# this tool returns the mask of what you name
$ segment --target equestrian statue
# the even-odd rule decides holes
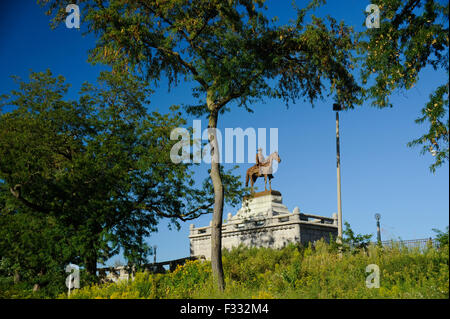
[[[273,178],[272,171],[272,161],[277,160],[279,164],[281,161],[277,151],[272,153],[265,159],[262,153],[262,148],[258,148],[258,152],[256,156],[256,164],[248,169],[246,175],[246,187],[248,187],[248,183],[251,179],[251,189],[253,193],[253,186],[255,182],[258,177],[264,176],[265,182],[265,189],[267,192],[267,178],[269,178],[269,187],[272,192],[271,185],[271,179]]]

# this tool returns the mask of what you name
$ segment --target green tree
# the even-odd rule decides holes
[[[444,232],[438,229],[432,229],[436,234],[436,239],[439,243],[439,247],[444,247],[449,245],[449,226],[447,226]]]
[[[186,105],[186,109],[190,114],[207,116],[212,157],[210,175],[214,191],[214,211],[212,221],[211,241],[212,247],[211,253],[212,269],[220,290],[224,290],[224,279],[221,254],[221,232],[224,198],[223,178],[220,165],[214,156],[219,156],[215,136],[219,115],[236,105],[252,112],[251,104],[265,98],[279,98],[287,102],[304,99],[310,102],[323,97],[326,85],[330,85],[334,99],[349,109],[359,102],[360,89],[350,72],[354,62],[350,53],[353,47],[352,30],[342,23],[337,23],[333,18],[323,19],[312,16],[310,24],[305,22],[306,14],[325,1],[313,1],[303,9],[296,9],[297,18],[289,24],[278,26],[266,16],[267,10],[263,0],[219,0],[133,1],[113,0],[106,3],[97,1],[81,1],[83,22],[89,31],[98,35],[97,46],[90,51],[90,62],[103,63],[138,74],[148,80],[158,82],[162,76],[167,76],[170,85],[176,85],[181,80],[192,81],[197,85],[192,91],[194,97],[200,100],[194,105]],[[54,26],[65,18],[65,1],[53,0],[41,0],[41,4],[47,8],[49,14],[54,14]]]
[[[365,235],[361,234],[355,234],[350,225],[348,222],[344,222],[345,230],[344,228],[343,235],[344,235],[342,241],[343,245],[349,249],[356,251],[367,248],[370,242],[372,235],[368,234]]]
[[[336,251],[342,252],[349,251],[355,253],[359,252],[361,249],[366,250],[370,242],[372,235],[368,234],[355,234],[349,223],[345,221],[344,224],[345,228],[343,231],[343,235],[342,240],[335,240],[332,235],[329,244],[330,242],[330,247],[332,251]]]
[[[145,239],[157,226],[160,218],[168,218],[179,228],[179,222],[193,219],[212,211],[213,195],[196,186],[192,178],[193,172],[188,164],[173,164],[168,157],[174,142],[169,139],[171,130],[184,124],[179,112],[164,115],[146,110],[149,92],[148,86],[127,73],[105,72],[100,75],[98,88],[85,82],[78,100],[64,100],[69,88],[62,76],[55,77],[48,71],[31,74],[29,82],[20,82],[20,89],[4,96],[0,105],[10,105],[11,111],[0,114],[0,186],[3,205],[0,216],[0,235],[5,239],[0,246],[0,256],[5,256],[23,272],[31,270],[44,274],[68,261],[77,262],[95,277],[98,262],[102,263],[122,250],[129,263],[135,265],[144,263],[149,252]],[[229,178],[229,186],[237,181]]]
[[[1,262],[0,277],[7,278],[14,278],[14,284],[21,282],[23,287],[27,287],[31,292],[31,287],[35,291],[43,287],[43,294],[54,297],[65,288],[65,277],[64,266],[71,262],[79,262],[79,259],[70,248],[70,239],[62,227],[53,216],[40,217],[30,212],[9,212],[2,209],[0,219],[0,235],[2,239],[0,243],[0,258]]]
[[[375,0],[370,2],[376,4],[380,11],[380,27],[368,29],[360,34],[359,47],[362,58],[361,74],[363,82],[368,85],[367,90],[367,97],[372,99],[373,105],[381,108],[386,107],[392,107],[389,97],[393,92],[409,90],[416,84],[419,79],[420,71],[427,67],[431,67],[435,70],[441,70],[447,72],[447,81],[438,86],[430,95],[430,99],[423,108],[420,116],[415,122],[428,124],[428,131],[418,138],[408,143],[409,147],[422,145],[422,154],[429,152],[435,159],[429,170],[433,172],[449,159],[449,102],[448,98],[449,90],[448,76],[449,72],[449,1],[425,0]]]

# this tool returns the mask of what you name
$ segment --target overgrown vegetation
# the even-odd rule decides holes
[[[237,247],[229,251],[223,250],[223,261],[226,284],[226,289],[222,292],[216,289],[209,261],[190,261],[165,274],[152,274],[148,272],[137,272],[133,279],[107,284],[92,284],[86,271],[82,269],[80,275],[82,288],[73,292],[71,298],[97,299],[110,298],[140,298],[163,299],[192,298],[364,298],[449,298],[449,259],[448,226],[444,231],[436,230],[438,246],[428,245],[422,249],[410,248],[394,243],[388,247],[369,243],[370,235],[356,234],[346,222],[342,244],[336,244],[335,239],[329,243],[319,241],[306,247],[295,244],[290,244],[282,249]],[[47,285],[38,291],[33,292],[33,282],[21,281],[14,283],[14,277],[4,275],[11,269],[6,263],[0,262],[0,298],[67,298],[67,290],[64,286],[65,278],[61,276],[54,276],[51,285]],[[371,273],[366,273],[366,267],[370,264],[376,264],[380,270],[380,288],[366,288],[366,278]]]
[[[223,262],[227,289],[220,293],[215,287],[211,274],[210,262],[190,261],[167,274],[137,273],[133,280],[110,284],[85,287],[74,293],[71,298],[213,298],[449,298],[449,252],[448,245],[438,249],[429,247],[422,250],[396,246],[389,248],[369,245],[366,250],[362,249],[355,252],[347,251],[341,256],[335,246],[319,241],[314,246],[302,247],[292,244],[280,250],[265,248],[250,248],[241,246],[229,251],[223,251]],[[368,275],[365,271],[368,264],[377,264],[380,270],[380,288],[367,288],[365,282]],[[64,293],[60,298],[67,298]]]

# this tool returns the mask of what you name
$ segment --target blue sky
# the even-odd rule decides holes
[[[382,239],[411,239],[426,238],[434,235],[432,228],[444,229],[449,223],[449,179],[448,163],[438,169],[435,175],[427,169],[432,162],[432,155],[419,155],[420,148],[407,148],[406,143],[422,135],[427,127],[414,123],[433,88],[443,83],[447,75],[428,69],[421,72],[419,82],[413,89],[391,96],[394,107],[380,110],[373,108],[367,103],[351,111],[341,113],[341,164],[343,220],[349,222],[356,233],[376,235],[375,213],[381,213]],[[224,128],[267,128],[267,141],[270,128],[278,128],[278,150],[282,161],[272,183],[273,188],[282,192],[284,204],[292,211],[296,205],[302,212],[330,216],[337,211],[336,182],[335,114],[331,109],[332,101],[326,99],[316,103],[313,109],[310,104],[300,101],[287,108],[282,101],[270,100],[253,105],[254,114],[232,105],[232,111],[219,117],[219,127],[224,133]],[[65,28],[62,24],[55,31],[49,28],[49,18],[33,0],[2,1],[0,5],[0,95],[17,88],[10,76],[17,75],[26,79],[31,71],[43,71],[50,68],[54,75],[63,75],[72,86],[69,97],[74,97],[84,81],[94,82],[102,66],[93,66],[87,62],[87,51],[94,46],[95,40],[94,36],[82,36],[81,30]],[[180,231],[168,230],[166,222],[161,222],[159,232],[149,237],[149,244],[158,246],[158,261],[189,256],[189,223],[183,223]],[[369,1],[355,0],[329,0],[327,4],[316,13],[320,15],[331,14],[338,20],[342,20],[360,30],[365,19],[364,10]],[[193,100],[189,84],[182,83],[169,93],[165,79],[151,98],[151,108],[163,111],[173,104],[182,104]],[[295,16],[290,0],[269,0],[269,14],[280,18],[280,24]],[[205,215],[192,222],[198,227],[208,225],[212,215]],[[206,176],[209,164],[202,164],[196,169],[199,181]],[[243,163],[236,172],[244,179],[246,169],[253,164]],[[235,213],[238,208],[224,207],[224,219],[228,212]],[[205,129],[208,123],[203,117],[202,125]],[[297,5],[302,6],[306,2],[297,0]],[[188,124],[192,125],[193,117],[188,117]],[[261,187],[262,183],[258,180],[257,185]]]

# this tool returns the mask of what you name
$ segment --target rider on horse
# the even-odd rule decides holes
[[[265,159],[262,153],[262,148],[258,148],[258,152],[256,156],[256,165],[258,166],[260,174],[264,174],[264,167],[266,167],[270,165],[270,161],[269,159]]]

